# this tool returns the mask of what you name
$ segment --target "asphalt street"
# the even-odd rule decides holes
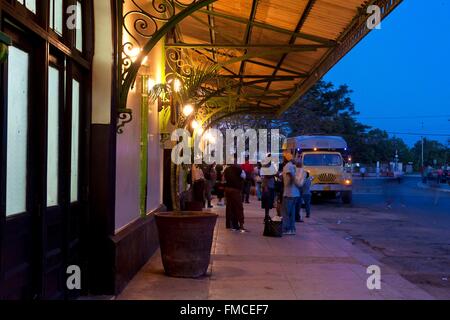
[[[354,187],[354,200],[352,205],[343,205],[337,200],[323,200],[313,206],[313,211],[316,217],[330,228],[355,245],[369,251],[387,265],[397,270],[403,277],[416,284],[434,296],[439,299],[450,299],[450,193],[418,188],[419,178],[404,178],[400,184],[397,180],[383,179],[376,179],[356,180]]]

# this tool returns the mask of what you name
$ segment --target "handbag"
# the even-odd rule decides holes
[[[262,234],[266,237],[272,237],[281,238],[282,236],[282,221],[274,221],[270,219],[265,221],[264,233]]]

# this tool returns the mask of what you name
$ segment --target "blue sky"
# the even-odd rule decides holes
[[[356,105],[356,109],[360,112],[359,120],[364,123],[393,133],[450,134],[450,0],[405,0],[392,14],[383,21],[381,30],[374,30],[364,39],[323,78],[327,81],[332,81],[335,85],[346,84],[354,91],[352,98]],[[396,134],[396,136],[403,138],[410,146],[420,139],[420,136]],[[446,143],[450,137],[428,136],[432,139]]]

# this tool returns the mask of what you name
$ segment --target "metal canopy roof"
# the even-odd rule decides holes
[[[202,85],[201,95],[195,95],[196,115],[210,125],[229,115],[255,113],[280,115],[290,107],[363,38],[375,27],[374,15],[384,20],[403,0],[151,0],[124,0],[117,2],[117,13],[120,17],[117,30],[120,41],[116,42],[118,82],[118,133],[123,132],[123,127],[132,120],[132,110],[127,107],[128,94],[147,56],[161,39],[166,36],[165,60],[167,72],[163,81],[170,84],[175,78],[198,81],[198,77],[188,77],[195,70],[210,70],[209,66],[220,67],[219,76],[210,77],[209,83]],[[160,105],[167,110],[169,104],[173,120],[180,118],[180,109],[166,96]]]
[[[380,0],[376,1],[352,0],[219,0],[195,12],[178,24],[176,32],[166,39],[167,51],[177,52],[177,57],[181,59],[188,54],[193,64],[203,61],[221,65],[220,73],[232,89],[221,92],[219,83],[216,88],[216,93],[207,98],[226,99],[234,102],[234,110],[241,110],[281,114],[294,103],[370,31],[367,22],[373,12],[368,11],[368,6],[377,5],[381,10],[381,17],[385,18],[402,0]]]

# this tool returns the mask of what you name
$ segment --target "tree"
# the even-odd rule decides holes
[[[365,163],[372,164],[378,161],[383,162],[389,162],[393,161],[396,154],[398,154],[400,162],[406,163],[412,161],[412,157],[408,147],[401,138],[395,137],[390,138],[387,132],[379,129],[372,129],[366,134],[362,145],[361,146],[364,150],[358,161]]]
[[[357,121],[355,118],[358,114],[350,97],[352,92],[347,85],[342,85],[336,88],[331,82],[320,81],[311,88],[298,102],[285,112],[280,119],[250,115],[232,117],[218,126],[220,128],[255,128],[280,129],[280,132],[286,136],[313,135],[334,135],[344,137],[349,145],[354,161],[369,164],[374,164],[378,161],[385,162],[390,162],[394,160],[396,153],[398,153],[400,161],[406,163],[414,160],[408,147],[400,137],[389,137],[388,132],[378,129],[374,129]]]
[[[435,162],[439,166],[450,163],[450,157],[449,148],[439,142],[434,140],[430,140],[425,138],[424,141],[424,162],[426,166],[428,164],[433,166]],[[411,150],[412,157],[414,162],[417,166],[417,168],[421,166],[422,158],[422,141],[418,141]]]

